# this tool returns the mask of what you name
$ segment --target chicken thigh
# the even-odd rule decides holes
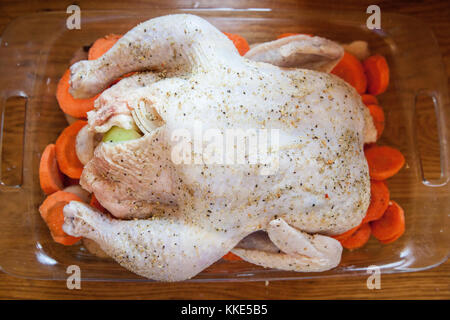
[[[97,60],[77,62],[71,69],[71,93],[77,98],[89,97],[104,89],[116,78],[131,71],[152,70],[122,80],[104,92],[96,101],[96,109],[88,114],[90,128],[100,133],[113,125],[126,127],[135,124],[145,133],[142,138],[118,143],[100,143],[84,170],[80,182],[84,188],[95,193],[98,200],[116,217],[141,219],[126,220],[112,219],[82,203],[72,202],[64,208],[65,221],[63,229],[70,235],[86,237],[97,242],[101,248],[123,266],[140,275],[156,280],[175,281],[192,277],[224,255],[249,234],[259,230],[267,230],[270,241],[286,254],[274,264],[279,268],[298,271],[324,271],[339,265],[342,248],[339,242],[328,236],[341,233],[359,224],[367,209],[370,198],[370,184],[363,146],[368,124],[365,120],[365,108],[357,92],[343,81],[333,75],[304,69],[288,69],[261,62],[254,62],[240,56],[230,40],[207,21],[192,15],[171,15],[149,20],[139,25],[123,36],[110,50]],[[198,131],[216,130],[221,134],[233,129],[277,132],[271,138],[272,145],[267,154],[257,154],[258,163],[252,163],[254,150],[245,151],[244,163],[213,162],[203,151],[208,144],[202,140],[198,153],[194,144],[191,162],[174,162],[174,150],[187,149],[193,141],[180,139],[180,130],[193,138]],[[118,99],[124,102],[119,105],[114,103]]]

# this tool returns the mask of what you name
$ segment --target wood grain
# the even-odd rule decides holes
[[[450,299],[449,281],[450,263],[446,263],[432,270],[409,274],[381,275],[381,290],[369,290],[366,285],[367,277],[347,277],[331,279],[269,282],[267,286],[265,282],[229,283],[207,283],[203,284],[183,283],[153,283],[83,282],[80,290],[68,290],[64,281],[46,281],[28,280],[11,277],[0,273],[0,299],[143,299]]]
[[[64,281],[46,281],[30,280],[13,277],[3,273],[0,274],[0,299],[154,299],[450,299],[450,262],[448,261],[440,266],[427,271],[392,275],[382,275],[381,290],[369,290],[366,286],[366,277],[346,277],[311,280],[287,281],[275,281],[267,284],[263,282],[235,283],[181,283],[171,284],[149,283],[83,282],[81,290],[68,290]],[[154,6],[164,7],[175,6],[191,8],[197,2],[199,7],[225,7],[244,8],[249,7],[297,9],[308,8],[326,10],[365,10],[372,1],[321,1],[305,1],[283,0],[277,2],[252,0],[240,1],[227,1],[219,0],[207,1],[193,1],[167,0],[162,6],[161,1],[142,1],[138,0],[118,1],[107,0],[102,2],[94,1],[76,1],[83,10],[105,9],[128,10],[151,10]],[[411,15],[422,20],[431,27],[439,44],[447,75],[450,76],[450,6],[448,1],[428,1],[424,2],[404,0],[400,1],[377,1],[383,12],[395,12]],[[0,4],[0,33],[15,18],[29,13],[49,11],[64,11],[72,1],[23,1],[3,0]],[[426,114],[418,125],[428,128],[431,118]],[[434,173],[435,166],[430,163],[430,170]],[[433,137],[435,133],[431,132],[429,136]],[[429,139],[427,135],[424,139]]]

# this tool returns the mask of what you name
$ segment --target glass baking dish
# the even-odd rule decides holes
[[[386,114],[386,128],[380,143],[396,147],[405,155],[407,164],[400,173],[388,181],[391,197],[404,208],[406,215],[406,232],[398,241],[389,245],[380,245],[373,237],[364,248],[352,252],[345,250],[339,267],[324,273],[297,273],[263,268],[244,262],[219,261],[189,281],[237,281],[293,279],[365,274],[368,266],[378,265],[383,273],[409,272],[423,270],[440,264],[448,258],[450,199],[448,149],[450,116],[447,81],[437,44],[430,30],[412,17],[383,12],[381,30],[367,30],[365,21],[368,15],[364,12],[308,11],[257,9],[242,10],[224,9],[156,9],[146,12],[81,11],[81,30],[67,30],[65,21],[69,15],[64,12],[41,13],[25,16],[14,21],[4,31],[0,48],[0,103],[2,115],[1,137],[10,123],[4,122],[5,102],[9,97],[20,96],[26,98],[23,145],[23,157],[1,160],[22,165],[22,181],[16,185],[8,185],[2,180],[0,187],[0,266],[3,271],[16,276],[37,279],[67,279],[66,269],[70,265],[79,265],[84,280],[149,281],[127,271],[111,260],[96,258],[80,245],[65,247],[52,241],[48,230],[37,210],[44,198],[38,179],[38,169],[41,152],[47,144],[53,143],[67,123],[55,100],[56,85],[76,50],[109,33],[124,33],[140,22],[154,17],[172,13],[188,12],[202,16],[223,31],[239,33],[253,43],[271,40],[281,33],[294,32],[315,34],[344,43],[359,40],[368,41],[371,51],[385,55],[391,68],[391,83],[387,92],[379,97]],[[433,180],[425,180],[418,142],[415,101],[418,94],[431,95],[435,106],[439,139],[438,155],[421,154],[436,164],[439,175]]]

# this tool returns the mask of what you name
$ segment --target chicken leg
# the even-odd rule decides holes
[[[110,83],[122,75],[132,71],[145,70],[153,70],[159,72],[179,73],[181,74],[206,70],[215,63],[239,61],[231,57],[237,53],[236,49],[226,36],[206,21],[198,17],[186,15],[169,15],[152,19],[138,25],[118,40],[116,44],[99,59],[75,63],[71,68],[71,82],[70,93],[76,98],[86,98],[92,96],[106,88]],[[217,41],[211,41],[211,37]]]
[[[64,207],[65,222],[63,228],[66,233],[84,237],[94,240],[106,254],[115,259],[119,264],[141,276],[160,281],[178,281],[187,279],[192,277],[222,257],[238,240],[230,235],[199,228],[184,221],[164,218],[141,220],[121,220],[113,219],[80,202],[73,201]]]
[[[339,264],[342,251],[342,247],[338,241],[332,238],[318,234],[312,235],[302,232],[290,226],[282,219],[275,219],[270,222],[267,229],[268,238],[264,237],[260,234],[254,234],[249,236],[231,251],[248,262],[266,267],[303,272],[318,272],[328,270],[335,267]],[[274,248],[281,250],[277,252]],[[255,236],[255,240],[250,238]],[[273,243],[272,247],[269,242]]]

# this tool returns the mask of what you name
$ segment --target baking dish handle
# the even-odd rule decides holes
[[[5,192],[18,191],[21,187],[23,178],[23,174],[22,170],[23,166],[23,142],[22,145],[22,152],[17,156],[12,159],[8,159],[14,166],[7,168],[10,173],[20,177],[14,181],[5,181],[4,175],[5,163],[5,140],[6,126],[11,125],[13,130],[17,130],[17,123],[8,123],[5,120],[5,116],[7,109],[7,102],[11,99],[19,98],[23,101],[24,111],[28,98],[27,94],[22,91],[15,90],[13,91],[2,91],[0,97],[0,143],[0,191]],[[14,119],[21,124],[18,125],[25,129],[25,118],[21,119]],[[24,130],[22,130],[19,140],[24,141]],[[26,114],[23,111],[23,116]],[[10,107],[16,107],[15,105]]]
[[[427,179],[425,176],[422,160],[422,155],[420,152],[420,148],[415,148],[418,150],[421,176],[423,184],[430,187],[440,187],[446,185],[449,180],[449,161],[448,138],[448,129],[446,125],[446,112],[444,102],[440,93],[435,90],[418,90],[415,96],[415,110],[417,111],[417,103],[418,97],[423,96],[430,97],[433,104],[436,118],[439,142],[440,162],[440,177],[433,179]],[[416,146],[418,145],[417,138],[417,128],[416,131]],[[417,112],[414,114],[417,118]]]

